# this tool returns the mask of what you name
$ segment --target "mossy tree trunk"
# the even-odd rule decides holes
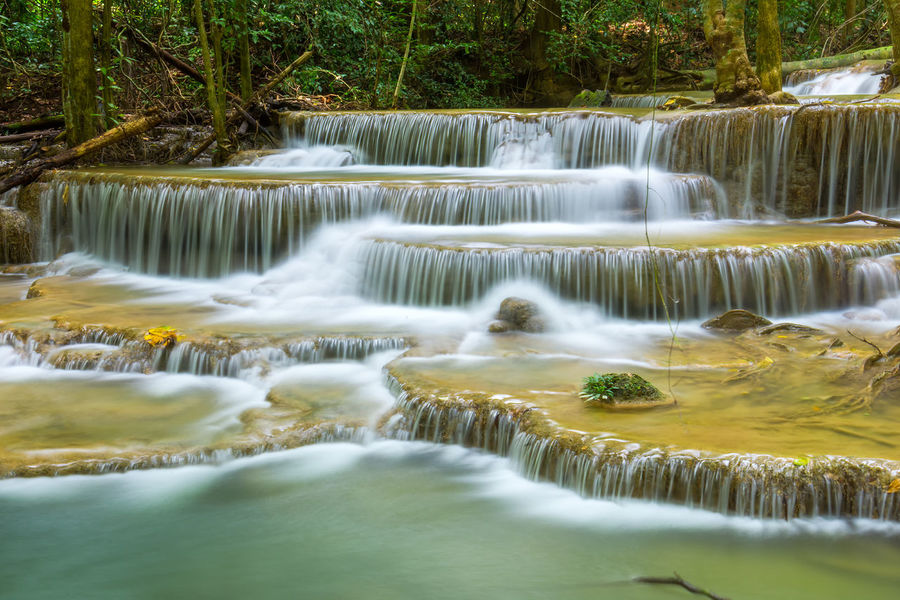
[[[116,114],[116,108],[114,100],[113,87],[115,83],[112,74],[112,0],[103,0],[101,42],[101,78],[104,124],[105,130],[115,126]]]
[[[66,141],[70,148],[94,137],[97,132],[97,88],[93,57],[93,45],[91,0],[61,0],[62,20],[63,80],[63,108],[66,124]]]
[[[714,91],[716,102],[735,105],[751,105],[767,103],[768,99],[750,62],[747,52],[744,31],[745,0],[729,0],[726,8],[723,4],[723,0],[704,0],[704,34],[714,54],[716,66],[716,80]]]
[[[241,99],[244,103],[249,100],[252,94],[251,67],[249,40],[249,15],[248,10],[249,0],[236,0],[236,16],[237,26],[240,69],[240,93]]]
[[[893,64],[891,68],[891,73],[893,77],[893,85],[896,86],[900,85],[900,0],[884,0],[888,21],[893,49]]]
[[[758,6],[759,10],[757,48],[757,72],[763,89],[766,93],[770,94],[782,90],[782,72],[781,39],[778,20],[778,0],[759,0]]]
[[[201,0],[194,0],[193,4],[194,14],[197,24],[204,67],[204,73],[205,85],[209,107],[212,113],[212,118],[217,146],[214,156],[214,162],[219,163],[223,161],[227,154],[228,142],[227,132],[225,126],[224,89],[220,99],[220,95],[217,91],[216,78],[214,71],[214,66],[210,51]],[[216,68],[220,64],[221,59],[217,57]]]

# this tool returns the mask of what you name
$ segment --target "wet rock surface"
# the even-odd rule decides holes
[[[735,309],[726,312],[703,323],[702,327],[706,329],[716,330],[730,332],[740,332],[751,329],[772,325],[771,321],[761,316],[742,309]]]
[[[514,297],[508,297],[501,302],[495,321],[491,322],[488,329],[490,333],[503,333],[517,331],[528,333],[540,333],[546,329],[546,324],[536,303],[522,298]]]

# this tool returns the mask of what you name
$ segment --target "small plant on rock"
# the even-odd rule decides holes
[[[656,387],[640,376],[632,373],[610,373],[602,374],[596,373],[584,379],[580,397],[589,405],[595,404],[608,405],[633,401],[655,401],[662,398],[662,394]]]

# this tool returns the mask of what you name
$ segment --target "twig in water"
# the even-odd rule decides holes
[[[855,334],[849,330],[847,330],[847,333],[854,338],[868,345],[873,348],[876,352],[879,358],[884,357],[884,354],[877,345],[863,337],[859,336]]]
[[[728,599],[697,587],[683,579],[680,575],[674,572],[672,577],[637,577],[632,580],[638,583],[670,585],[677,585],[692,593],[704,596],[712,600],[728,600]]]

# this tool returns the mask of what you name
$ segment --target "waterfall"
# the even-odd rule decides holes
[[[309,144],[340,144],[357,148],[371,163],[397,165],[423,164],[473,166],[489,166],[500,145],[511,142],[550,145],[557,168],[593,168],[614,164],[637,168],[650,163],[664,170],[710,174],[739,196],[743,205],[757,204],[794,216],[843,214],[857,209],[880,214],[896,210],[900,193],[900,153],[895,142],[900,134],[900,105],[893,103],[809,105],[801,107],[761,107],[660,114],[655,125],[647,118],[593,110],[534,113],[360,113],[294,114],[284,118],[286,134]]]
[[[666,315],[653,282],[655,269],[664,297],[676,300],[674,314],[683,319],[704,317],[735,307],[769,315],[786,315],[845,307],[861,283],[869,295],[885,295],[897,287],[896,279],[884,278],[881,273],[858,268],[850,278],[851,261],[858,258],[882,256],[900,251],[900,240],[854,244],[826,244],[686,250],[633,248],[485,248],[419,245],[374,239],[361,249],[361,291],[377,301],[421,305],[463,305],[484,296],[493,286],[509,280],[530,279],[542,283],[562,298],[593,303],[606,315],[637,319],[660,319]]]
[[[716,455],[687,450],[676,451],[608,440],[594,440],[584,434],[547,434],[546,418],[524,405],[507,405],[451,396],[437,398],[420,395],[391,373],[387,382],[398,397],[398,414],[386,423],[386,433],[395,438],[459,444],[484,449],[510,458],[523,477],[548,480],[590,498],[636,498],[680,504],[721,513],[758,518],[789,519],[799,517],[855,517],[900,521],[900,498],[886,492],[883,483],[900,475],[900,465],[886,461],[822,458],[811,468],[800,469],[789,460],[760,455]]]

